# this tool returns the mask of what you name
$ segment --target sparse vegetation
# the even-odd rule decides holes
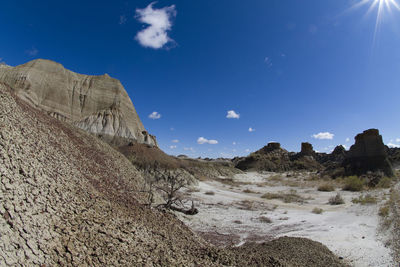
[[[260,222],[265,223],[272,223],[272,220],[270,218],[263,216],[261,216],[258,218]]]
[[[333,185],[326,183],[324,184],[323,184],[318,187],[318,191],[325,192],[330,192],[335,191],[335,189]]]
[[[261,196],[261,198],[268,199],[277,199],[281,200],[286,203],[291,203],[296,202],[303,203],[307,200],[305,198],[297,194],[297,191],[292,189],[289,193],[285,193],[281,192],[277,193],[267,193]]]
[[[375,204],[377,203],[377,199],[371,195],[369,194],[364,195],[360,196],[357,198],[352,199],[352,202],[356,204],[366,205],[371,204]]]
[[[317,208],[317,207],[313,209],[312,212],[312,213],[317,214],[322,214],[324,210],[321,208]]]
[[[392,179],[390,179],[390,178],[386,176],[384,177],[380,180],[376,186],[376,187],[381,188],[390,188],[390,187],[392,183]]]
[[[242,191],[245,193],[257,193],[249,189],[246,189]]]
[[[283,180],[283,176],[279,174],[271,176],[267,179],[271,181],[279,182]]]
[[[343,199],[340,194],[341,193],[337,193],[336,196],[334,196],[330,198],[328,203],[331,205],[340,205],[345,203]]]
[[[383,217],[387,217],[389,215],[390,207],[391,206],[387,205],[387,203],[379,209],[379,216]]]
[[[343,190],[355,192],[364,190],[364,185],[365,183],[360,177],[356,176],[349,176],[344,179],[344,183]]]
[[[211,191],[208,191],[204,193],[207,195],[215,195],[215,192]]]

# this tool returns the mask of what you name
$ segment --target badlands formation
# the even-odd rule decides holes
[[[246,157],[216,160],[169,156],[158,148],[155,137],[147,133],[128,95],[119,81],[106,75],[92,76],[77,74],[52,61],[38,59],[16,67],[0,66],[0,266],[291,266],[390,266],[400,260],[396,254],[400,247],[398,193],[397,181],[400,152],[384,146],[379,131],[372,129],[357,136],[355,145],[348,151],[339,145],[331,154],[316,153],[310,143],[303,143],[299,153],[289,152],[276,143],[271,143]],[[195,202],[198,215],[189,215],[164,208],[165,195],[159,189],[163,182],[175,182],[183,177],[188,185],[172,197]],[[359,204],[369,196],[361,192],[341,191],[345,187],[348,175],[370,193],[375,202],[366,206]],[[342,194],[344,203],[329,204],[336,194]],[[183,210],[189,207],[183,203]]]
[[[106,74],[99,76],[90,76],[75,73],[66,69],[60,64],[49,60],[37,59],[16,67],[12,67],[5,65],[0,65],[0,81],[13,89],[17,96],[50,115],[60,120],[68,122],[84,130],[102,137],[106,141],[113,143],[126,143],[130,141],[135,141],[152,145],[157,145],[155,137],[147,133],[127,93],[119,81]]]

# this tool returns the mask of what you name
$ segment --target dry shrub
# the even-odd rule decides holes
[[[277,193],[267,193],[261,196],[261,198],[268,199],[277,199],[281,200],[286,203],[291,203],[295,202],[304,203],[306,199],[303,197],[297,194],[297,191],[292,189],[289,193],[285,193],[281,192]]]
[[[243,223],[239,220],[234,220],[233,223],[237,224],[241,224]]]
[[[375,204],[377,203],[377,199],[371,195],[369,194],[368,194],[364,196],[360,196],[357,198],[352,199],[352,202],[356,204],[366,205],[369,204]]]
[[[211,191],[208,191],[204,193],[207,195],[215,195],[215,192]]]
[[[333,185],[326,183],[327,184],[323,184],[318,187],[318,191],[325,192],[330,192],[335,191],[335,189]]]
[[[389,179],[391,178],[384,176],[386,177],[384,177],[380,180],[376,186],[376,187],[381,188],[390,188],[392,183],[392,179]]]
[[[263,216],[261,216],[258,218],[260,222],[265,223],[272,223],[272,220],[270,218]]]
[[[249,189],[246,189],[242,191],[245,193],[257,193]]]
[[[343,199],[339,193],[337,194],[336,195],[336,196],[331,197],[329,200],[329,204],[332,205],[340,205],[345,203]]]
[[[361,191],[364,189],[364,185],[365,183],[360,177],[356,176],[349,176],[344,179],[344,183],[343,190],[356,192],[357,191]]]
[[[321,208],[319,208],[315,207],[312,211],[312,213],[317,214],[322,214],[323,213],[323,209]]]

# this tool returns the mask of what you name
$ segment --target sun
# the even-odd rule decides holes
[[[400,0],[359,0],[358,2],[351,7],[351,9],[360,8],[360,7],[369,5],[368,11],[367,12],[367,16],[375,11],[376,11],[377,15],[375,26],[374,41],[378,31],[384,15],[386,13],[390,13],[394,10],[400,11]]]

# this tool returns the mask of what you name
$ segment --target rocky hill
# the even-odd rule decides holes
[[[93,76],[78,74],[66,69],[60,64],[49,60],[38,59],[15,67],[0,65],[0,82],[10,86],[19,97],[57,119],[68,122],[86,131],[97,135],[110,143],[123,144],[133,141],[153,145],[157,145],[155,137],[147,133],[127,93],[119,80],[111,78],[109,75]]]

